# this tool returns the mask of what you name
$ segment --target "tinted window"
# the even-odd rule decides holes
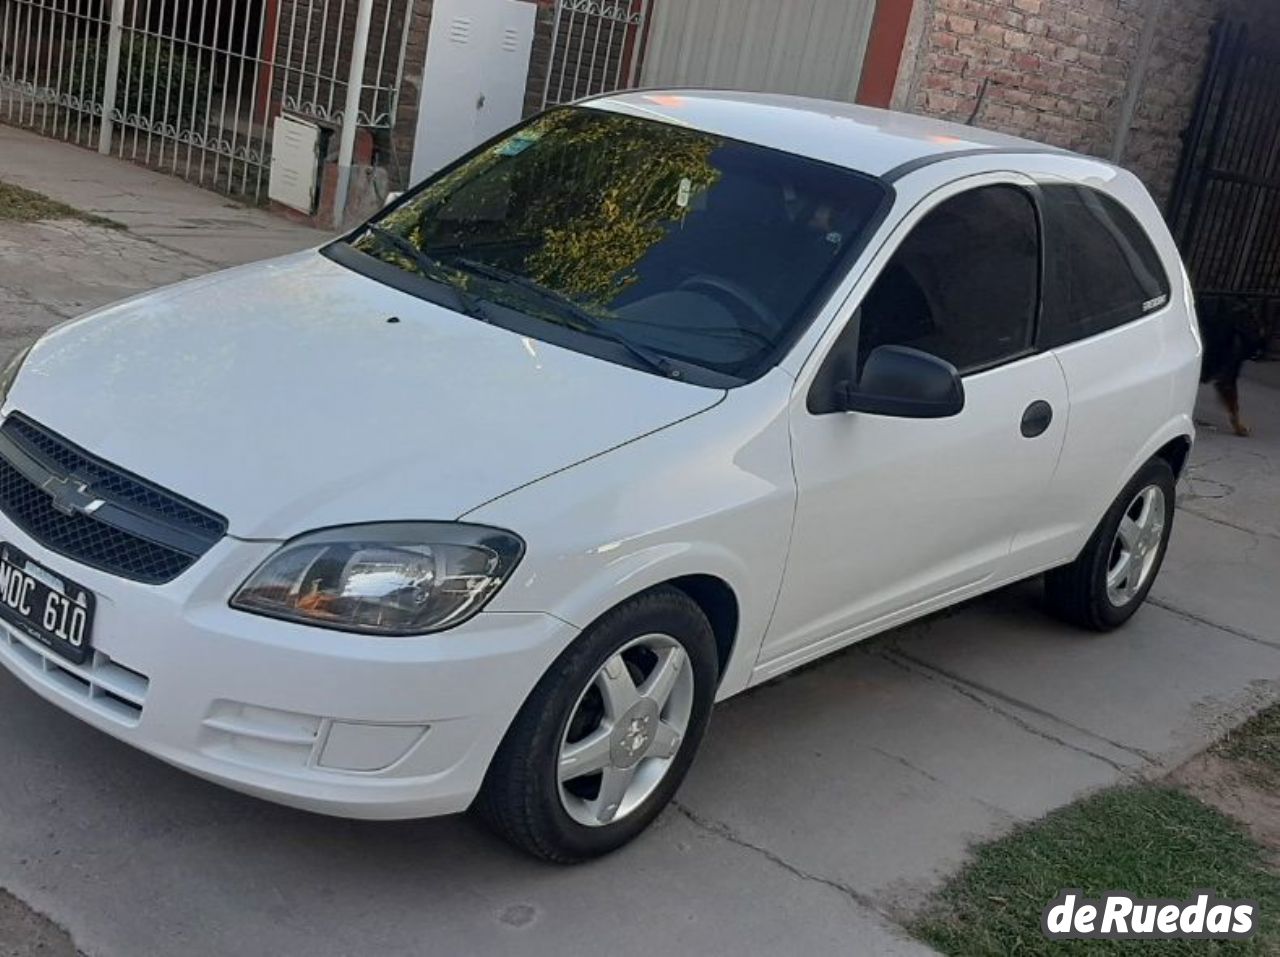
[[[941,203],[916,226],[894,255],[861,305],[858,351],[858,369],[873,349],[884,344],[909,345],[950,361],[962,372],[988,366],[1023,352],[1029,347],[1036,313],[1040,273],[1038,227],[1034,204],[1025,192],[1012,186],[993,186],[962,193]]]
[[[1170,293],[1169,281],[1156,251],[1134,216],[1112,198],[1089,188],[1065,185],[1050,185],[1042,188],[1045,216],[1047,261],[1042,343],[1047,346],[1059,345],[1135,319],[1166,304]]]
[[[636,359],[608,339],[619,336],[651,352],[719,375],[747,378],[761,371],[780,346],[809,320],[823,290],[858,249],[885,196],[887,188],[875,178],[791,154],[731,140],[681,126],[593,109],[569,108],[550,111],[429,182],[402,204],[372,220],[383,232],[368,229],[353,236],[356,250],[403,270],[414,284],[459,286],[484,301],[494,322],[504,323],[504,309],[518,313],[524,325],[559,329],[553,340],[625,363]],[[403,240],[432,258],[427,267],[407,256]]]

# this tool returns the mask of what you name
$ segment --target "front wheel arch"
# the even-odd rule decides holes
[[[700,607],[711,625],[716,640],[720,679],[724,676],[735,648],[739,630],[740,610],[736,593],[726,581],[713,575],[697,574],[674,578],[653,587],[671,586],[683,592]]]

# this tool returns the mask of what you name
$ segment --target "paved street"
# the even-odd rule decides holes
[[[393,824],[343,822],[279,808],[197,781],[76,722],[0,673],[0,886],[66,930],[84,953],[114,957],[154,954],[628,954],[925,954],[894,921],[963,859],[967,847],[1109,783],[1158,775],[1203,747],[1228,724],[1280,695],[1280,390],[1262,383],[1276,371],[1264,366],[1242,391],[1254,438],[1236,439],[1207,393],[1193,465],[1183,483],[1172,547],[1151,603],[1124,630],[1104,638],[1075,631],[1042,615],[1036,586],[1019,586],[878,638],[733,700],[718,710],[698,761],[676,804],[641,841],[604,861],[574,869],[550,868],[525,859],[464,818]],[[127,233],[75,223],[0,224],[0,349],[7,350],[67,315],[220,265],[314,244],[323,237],[164,177],[0,126],[0,178],[123,222]],[[32,920],[0,896],[0,954]]]

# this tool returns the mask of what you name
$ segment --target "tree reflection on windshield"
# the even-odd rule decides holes
[[[539,319],[603,331],[597,322],[573,324],[573,307],[609,324],[609,337],[735,377],[769,352],[809,307],[812,296],[858,239],[884,195],[882,183],[856,172],[678,125],[596,108],[569,107],[545,113],[427,184],[400,206],[375,220],[378,227],[411,243],[442,268],[424,271],[404,250],[366,230],[354,243],[357,249],[437,283],[447,283]]]

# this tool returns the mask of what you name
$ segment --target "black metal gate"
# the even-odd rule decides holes
[[[1199,295],[1223,295],[1280,301],[1280,57],[1251,43],[1246,25],[1223,21],[1215,28],[1212,49],[1170,200],[1168,218]]]

